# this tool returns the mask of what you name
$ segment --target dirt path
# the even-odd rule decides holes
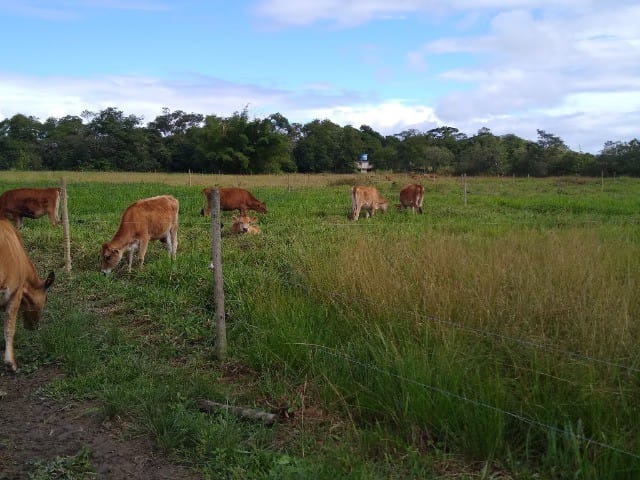
[[[0,374],[0,480],[26,479],[34,469],[34,461],[49,462],[59,456],[73,456],[84,448],[90,450],[89,458],[97,474],[94,478],[107,479],[192,480],[202,478],[188,469],[170,462],[160,454],[154,452],[151,441],[145,437],[125,438],[123,429],[102,421],[96,413],[96,403],[60,403],[37,394],[40,389],[61,374],[54,369],[44,368],[31,373],[20,373],[14,375],[3,370]]]

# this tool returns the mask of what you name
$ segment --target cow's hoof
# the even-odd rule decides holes
[[[5,362],[5,365],[8,371],[14,374],[18,372],[18,369],[16,364],[15,363]]]

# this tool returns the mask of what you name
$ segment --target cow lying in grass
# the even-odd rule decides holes
[[[47,289],[51,286],[55,278],[54,271],[50,272],[46,280],[41,280],[25,250],[19,232],[5,219],[0,219],[0,308],[5,309],[4,328],[5,349],[4,362],[12,372],[17,372],[17,365],[14,355],[13,344],[18,312],[21,311],[25,328],[32,330],[38,326],[42,311],[45,305]]]
[[[257,223],[258,219],[257,217],[251,217],[244,215],[239,216],[233,216],[232,218],[233,222],[231,226],[231,232],[237,234],[245,234],[243,233],[256,234],[261,233],[261,228],[254,224]]]

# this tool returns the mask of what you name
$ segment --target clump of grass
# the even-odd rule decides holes
[[[90,457],[91,452],[88,448],[84,447],[74,455],[68,456],[58,456],[50,462],[39,460],[33,462],[34,467],[33,471],[29,473],[29,480],[48,480],[52,479],[77,480],[85,480],[93,478],[97,478],[97,474],[92,464]]]

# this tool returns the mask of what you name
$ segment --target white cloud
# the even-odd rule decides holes
[[[257,2],[254,11],[261,17],[282,26],[307,26],[321,21],[342,26],[356,26],[372,20],[406,19],[410,14],[418,14],[432,18],[440,18],[457,14],[464,11],[530,9],[551,8],[558,10],[579,8],[584,9],[597,2],[592,0],[451,0],[444,2],[437,0],[397,0],[393,1],[383,0],[301,0],[293,3],[288,0],[262,0]]]
[[[367,125],[384,135],[391,135],[416,125],[432,125],[432,128],[441,124],[431,107],[420,105],[410,105],[401,100],[387,100],[377,104],[369,104],[342,106],[334,106],[323,108],[298,110],[296,114],[308,121],[315,119],[328,119],[340,125],[351,125],[358,129],[361,125]]]
[[[316,119],[328,119],[341,125],[349,124],[358,128],[364,123],[384,134],[392,134],[418,123],[437,124],[438,120],[429,106],[413,106],[400,100],[387,100],[375,102],[339,91],[327,84],[306,85],[302,91],[291,91],[268,89],[253,85],[242,85],[207,77],[195,77],[178,82],[137,76],[116,76],[86,79],[54,77],[44,78],[20,76],[0,76],[0,118],[9,118],[18,113],[34,116],[43,121],[50,117],[60,118],[67,115],[79,115],[85,110],[97,112],[113,106],[127,115],[143,116],[146,124],[162,113],[162,108],[222,116],[228,116],[248,106],[250,112],[263,117],[279,111],[292,122],[304,123]]]

